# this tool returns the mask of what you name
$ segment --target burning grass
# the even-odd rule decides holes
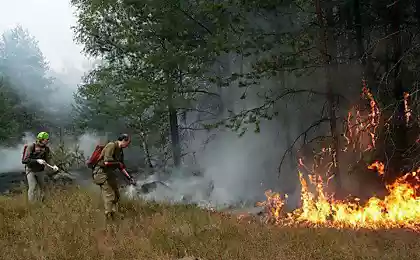
[[[336,200],[333,194],[327,194],[325,191],[330,179],[334,179],[335,175],[330,168],[337,168],[336,151],[331,147],[322,147],[320,152],[314,160],[314,165],[311,169],[305,165],[302,158],[299,159],[299,166],[307,173],[308,179],[299,171],[301,187],[301,207],[290,213],[283,212],[285,200],[280,194],[266,191],[267,200],[259,204],[266,207],[269,215],[268,220],[284,226],[299,226],[322,227],[345,228],[358,229],[362,228],[375,230],[376,229],[403,228],[410,229],[418,233],[420,232],[420,168],[397,179],[391,184],[386,186],[387,194],[384,198],[372,197],[362,204],[357,197],[350,200]],[[358,164],[365,154],[376,149],[377,131],[380,122],[381,112],[378,105],[370,91],[367,87],[365,81],[363,81],[362,97],[369,102],[369,111],[361,111],[359,106],[353,107],[348,113],[343,136],[345,140],[345,147],[341,150],[342,154],[349,152],[356,152],[360,153]],[[385,164],[379,161],[375,161],[366,167],[367,169],[376,171],[382,178],[386,173]],[[411,111],[408,106],[408,92],[404,95],[405,115],[405,123],[410,124]],[[319,166],[323,160],[327,167],[320,170]],[[325,159],[325,155],[329,155],[331,162]],[[391,121],[387,118],[386,122]]]
[[[416,232],[420,232],[420,198],[418,191],[420,185],[419,170],[409,173],[398,179],[392,184],[386,186],[389,194],[382,199],[375,197],[370,198],[364,205],[360,204],[358,199],[353,199],[353,201],[335,201],[333,196],[327,196],[325,192],[322,179],[312,180],[312,184],[316,185],[316,193],[311,193],[308,188],[308,184],[300,173],[300,179],[302,187],[301,194],[301,207],[293,212],[282,216],[282,211],[284,204],[283,200],[279,194],[270,191],[266,192],[267,201],[262,203],[269,211],[269,219],[273,221],[277,224],[287,225],[324,226],[338,228],[348,228],[357,229],[361,228],[372,229],[403,228],[411,229]],[[380,168],[378,173],[381,174]]]
[[[112,232],[106,231],[100,208],[99,195],[74,188],[69,190],[53,191],[44,205],[33,206],[28,208],[24,196],[0,197],[0,259],[154,259],[175,259],[186,256],[193,256],[205,259],[326,259],[420,259],[418,232],[398,230],[354,231],[348,230],[278,227],[263,224],[257,221],[246,222],[240,221],[235,217],[204,211],[193,206],[156,204],[137,201],[124,201],[121,206],[121,210],[126,216],[115,225]]]

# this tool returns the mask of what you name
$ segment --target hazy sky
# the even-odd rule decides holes
[[[87,59],[80,53],[82,48],[73,42],[73,32],[70,27],[76,24],[76,19],[73,14],[73,10],[70,5],[69,0],[0,0],[0,32],[14,27],[19,24],[28,29],[31,34],[35,36],[39,43],[40,48],[50,63],[51,68],[58,71],[68,66],[72,66],[82,69],[82,64]]]

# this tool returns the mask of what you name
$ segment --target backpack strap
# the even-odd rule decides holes
[[[31,148],[30,152],[29,153],[29,158],[35,151],[35,147],[36,143],[31,143],[33,144],[27,145],[27,149],[30,148]]]
[[[36,143],[32,143],[31,147],[31,151],[30,152],[29,157],[31,157],[35,151],[36,145]]]
[[[28,149],[31,145],[31,151],[29,153],[28,157],[30,158],[35,151],[35,145],[37,144],[33,143],[30,145],[26,145],[26,148],[23,155],[22,156],[22,160],[23,160],[25,155],[27,151],[26,149]],[[28,167],[26,163],[24,167],[25,171],[25,173]]]
[[[33,143],[32,145],[32,149],[30,155],[30,156],[35,152],[36,144],[37,143]],[[48,153],[50,152],[50,150],[48,146],[45,146],[45,152]]]

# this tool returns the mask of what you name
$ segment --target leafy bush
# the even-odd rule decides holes
[[[84,153],[80,149],[78,143],[72,146],[67,144],[61,139],[60,142],[56,147],[52,147],[52,153],[53,159],[56,165],[62,170],[67,171],[71,169],[80,168],[85,165],[85,157]]]

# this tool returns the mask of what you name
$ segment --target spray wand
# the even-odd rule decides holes
[[[70,177],[71,179],[72,174],[68,173],[70,172],[64,171],[62,168],[56,167],[60,170],[56,172],[59,173],[66,173],[61,175],[63,175],[67,177]],[[43,164],[45,165],[51,169],[54,169],[55,167],[51,165],[46,162]]]
[[[126,170],[125,168],[122,168],[121,171],[127,178],[129,180],[130,184],[131,185],[136,186],[137,184],[135,181]]]

